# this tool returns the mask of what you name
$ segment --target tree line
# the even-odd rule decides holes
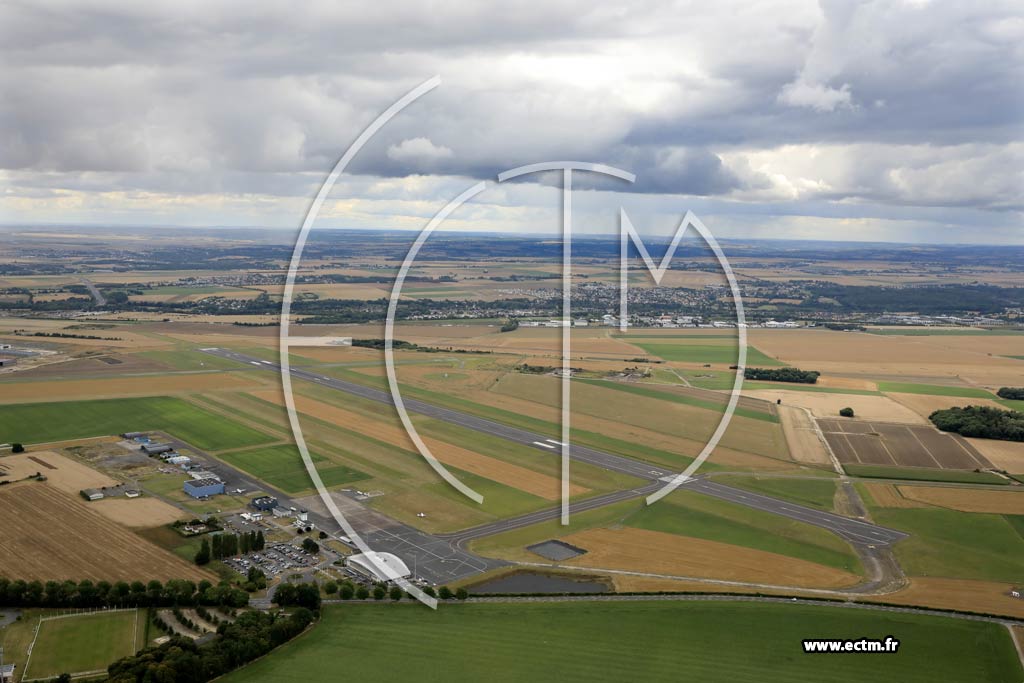
[[[1024,400],[1024,387],[1002,387],[997,391],[997,395],[1001,398],[1012,400]]]
[[[113,683],[204,683],[240,667],[262,656],[303,632],[314,620],[314,613],[304,608],[296,608],[290,615],[251,611],[242,612],[232,623],[222,622],[217,629],[218,638],[201,647],[190,639],[176,636],[159,646],[146,648],[131,656],[123,658],[108,667],[108,682]]]
[[[810,384],[815,384],[820,374],[818,371],[806,371],[791,367],[785,367],[781,368],[744,368],[744,379],[751,380],[769,381]]]
[[[206,579],[198,583],[184,579],[172,579],[164,583],[154,579],[145,584],[141,581],[95,581],[87,579],[76,582],[72,580],[43,582],[38,580],[29,581],[0,578],[0,607],[89,608],[150,607],[193,606],[198,605],[240,607],[248,605],[248,593],[223,582],[216,586]]]
[[[197,565],[206,565],[213,559],[222,559],[252,552],[257,552],[265,549],[265,539],[262,530],[246,532],[240,535],[227,533],[213,534],[209,540],[203,539],[194,559]]]
[[[1024,412],[981,406],[965,406],[935,411],[928,417],[938,429],[959,434],[963,436],[1013,441],[1024,441]]]

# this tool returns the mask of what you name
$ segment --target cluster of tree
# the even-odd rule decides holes
[[[280,606],[291,606],[304,607],[311,610],[319,610],[321,603],[319,585],[315,582],[301,584],[287,583],[280,584],[275,591],[272,599],[274,603]]]
[[[896,311],[914,311],[921,314],[932,315],[963,313],[998,314],[1010,307],[1024,306],[1024,288],[1001,287],[990,285],[969,285],[965,284],[914,286],[852,286],[821,282],[814,282],[807,289],[808,297],[801,307],[819,309],[842,308],[861,313],[882,313]]]
[[[209,543],[204,539],[196,561],[199,565],[199,555],[203,554],[203,548],[207,548],[206,563],[213,559],[221,559],[251,552],[257,552],[265,549],[265,539],[262,531],[250,531],[242,534],[219,533],[212,536]]]
[[[942,431],[953,432],[963,436],[1014,441],[1024,441],[1024,412],[979,406],[965,406],[935,411],[928,418]]]
[[[546,374],[559,370],[563,369],[559,366],[550,366],[532,365],[524,363],[516,367],[516,370],[523,373],[532,374]],[[583,371],[582,368],[574,368],[569,368],[572,373],[579,373]]]
[[[998,396],[1005,399],[1016,400],[1024,400],[1024,387],[1002,387],[997,392]]]
[[[307,537],[302,542],[302,547],[304,551],[312,555],[317,555],[320,551],[320,546],[314,539]]]
[[[514,318],[510,318],[500,327],[499,331],[503,333],[508,332],[514,331],[519,328],[519,323],[518,319]]]
[[[114,583],[103,581],[94,582],[88,579],[80,581],[29,581],[0,578],[0,607],[90,608],[109,607],[168,607],[178,605],[190,607],[198,604],[240,607],[248,605],[248,594],[223,582],[217,586],[205,580],[197,584],[189,580],[173,579],[165,583],[155,580],[144,583],[140,581],[129,582],[121,581]]]
[[[257,567],[250,567],[247,573],[247,580],[243,587],[247,592],[254,592],[258,590],[262,590],[266,588],[268,583],[265,573]]]
[[[845,407],[839,410],[839,415],[843,417],[852,418],[855,416],[855,412],[853,408],[849,407]]]
[[[784,367],[782,368],[745,368],[744,373],[745,379],[750,380],[785,382],[793,383],[814,384],[816,383],[820,373],[816,371],[806,371],[791,367]]]
[[[108,666],[109,683],[142,683],[172,681],[186,683],[204,683],[227,673],[266,654],[271,650],[303,632],[315,620],[311,610],[299,608],[287,615],[253,611],[242,612],[232,623],[222,622],[217,629],[218,637],[202,647],[190,639],[175,636],[162,645],[145,649]]]

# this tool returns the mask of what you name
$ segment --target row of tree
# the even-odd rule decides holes
[[[806,371],[791,367],[785,367],[781,368],[745,368],[744,374],[745,379],[749,380],[770,381],[809,384],[815,384],[820,374],[818,371]]]
[[[956,433],[968,437],[986,438],[1013,441],[1024,441],[1024,412],[981,406],[965,406],[935,411],[929,417],[935,426],[943,431]]]
[[[183,579],[172,579],[165,583],[155,580],[144,583],[140,581],[127,582],[123,581],[114,582],[85,580],[79,581],[29,581],[0,578],[0,607],[96,608],[109,607],[168,607],[177,605],[189,607],[197,605],[240,607],[248,605],[248,594],[244,591],[233,587],[225,582],[215,585],[206,580],[197,583]]]
[[[223,622],[218,628],[218,637],[208,644],[200,647],[191,639],[176,637],[157,647],[147,648],[108,666],[109,683],[205,683],[253,661],[303,632],[314,620],[314,614],[309,609],[297,608],[289,615],[252,611],[243,612],[231,623]]]
[[[997,391],[997,395],[1002,398],[1012,400],[1024,400],[1024,387],[1002,387]]]

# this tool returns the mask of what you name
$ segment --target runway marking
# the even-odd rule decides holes
[[[554,446],[550,444],[538,441],[534,441],[533,444],[539,446],[550,449],[555,449],[555,446]]]

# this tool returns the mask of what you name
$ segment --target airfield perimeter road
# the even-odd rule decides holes
[[[706,480],[698,477],[684,483],[681,487],[744,506],[809,524],[831,531],[863,550],[887,546],[907,537],[905,533],[866,522]],[[612,471],[630,475],[646,480],[648,484],[639,488],[605,494],[573,503],[570,512],[587,510],[651,493],[664,484],[659,479],[677,474],[666,469],[621,456],[574,444],[571,451],[572,458]],[[403,399],[409,411],[552,453],[557,452],[556,442],[545,436],[413,399]],[[470,540],[503,532],[558,517],[561,511],[555,507],[479,526],[443,536],[457,547]],[[291,367],[292,376],[377,402],[394,404],[388,392],[323,375],[298,367]],[[203,348],[204,352],[270,371],[281,372],[279,364],[221,348]]]

